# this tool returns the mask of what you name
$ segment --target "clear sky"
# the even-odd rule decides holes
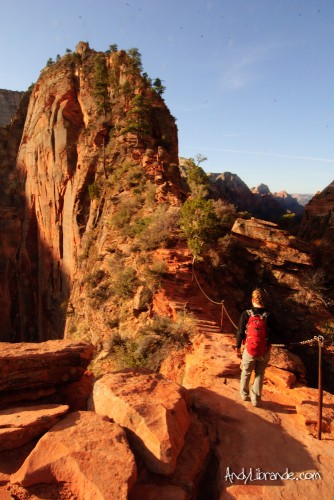
[[[0,0],[0,88],[25,91],[39,76],[48,59],[65,54],[67,48],[74,50],[78,41],[87,41],[96,51],[106,51],[112,43],[125,50],[135,47],[141,52],[144,71],[152,78],[159,77],[167,88],[163,97],[172,114],[177,118],[180,156],[188,158],[200,154],[208,158],[202,165],[207,172],[231,172],[237,174],[250,188],[264,182],[272,192],[283,190],[293,193],[314,193],[325,188],[334,178],[334,0],[45,0]]]

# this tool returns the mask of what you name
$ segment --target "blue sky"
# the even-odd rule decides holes
[[[334,0],[56,0],[0,0],[0,89],[23,90],[38,79],[40,71],[49,59],[65,53],[67,48],[73,50],[79,41],[88,41],[92,49],[106,51],[110,44],[117,44],[120,49],[139,48],[144,70],[151,78],[160,77],[166,87],[164,99],[172,114],[177,118],[180,157],[193,157],[199,153],[209,158],[202,165],[207,172],[234,172],[250,187],[266,183],[272,192],[283,190],[293,193],[314,193],[325,188],[334,178]]]

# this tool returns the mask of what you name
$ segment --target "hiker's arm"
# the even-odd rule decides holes
[[[246,311],[244,311],[241,316],[239,322],[238,328],[236,334],[236,349],[239,350],[241,346],[242,342],[245,337],[245,330],[247,322],[247,319],[248,315]]]

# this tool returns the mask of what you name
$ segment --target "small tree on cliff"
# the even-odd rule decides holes
[[[159,78],[155,78],[154,82],[153,80],[153,85],[152,85],[154,89],[158,94],[160,97],[165,92],[166,88],[162,83],[161,79]]]
[[[151,130],[150,119],[150,107],[145,98],[142,94],[138,94],[131,100],[130,107],[129,111],[127,113],[125,125],[121,132],[123,134],[130,132],[137,135],[138,140],[146,137],[150,134]]]
[[[141,55],[138,49],[136,48],[132,48],[128,50],[127,53],[130,58],[132,69],[135,69],[139,71],[137,72],[141,72],[142,70],[142,66]]]
[[[93,94],[97,101],[99,109],[104,111],[105,115],[108,110],[110,106],[109,99],[108,87],[109,83],[109,78],[108,71],[106,65],[105,55],[101,53],[98,53],[95,58],[94,70],[94,78],[93,82],[94,88]]]
[[[184,204],[181,210],[180,219],[180,227],[182,232],[187,239],[187,242],[190,249],[196,257],[202,255],[207,244],[214,242],[221,235],[221,226],[213,205],[212,200],[206,200],[200,196],[195,198],[189,198]]]
[[[187,178],[187,182],[191,191],[193,197],[202,197],[204,198],[208,196],[209,181],[207,176],[203,169],[199,166],[199,162],[196,166],[194,158],[190,158],[185,161],[185,165]]]

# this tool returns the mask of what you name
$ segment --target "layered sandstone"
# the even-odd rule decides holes
[[[104,500],[113,498],[122,500],[126,498],[136,479],[137,471],[134,457],[129,448],[125,433],[119,426],[92,412],[75,412],[54,426],[48,433],[44,435],[18,471],[11,478],[11,483],[19,483],[26,487],[39,483],[67,482],[71,484],[71,490],[79,498],[83,500],[89,500],[93,498]]]
[[[299,235],[304,239],[325,247],[331,246],[334,240],[334,181],[321,192],[315,195],[305,206],[305,213],[300,228]]]
[[[120,190],[115,179],[122,176],[125,169],[137,168],[142,170],[144,176],[154,180],[159,173],[160,190],[159,199],[166,200],[170,195],[174,201],[179,198],[180,176],[176,167],[178,150],[176,125],[164,102],[140,73],[135,61],[123,51],[110,54],[98,53],[90,49],[88,44],[79,44],[77,52],[65,56],[57,63],[44,69],[32,92],[24,125],[20,122],[22,138],[19,150],[11,147],[12,135],[0,137],[4,144],[3,152],[8,161],[9,151],[13,151],[8,169],[9,182],[3,188],[8,200],[3,207],[3,217],[6,221],[3,232],[2,278],[0,300],[4,320],[0,328],[0,339],[7,341],[37,341],[63,337],[66,326],[67,309],[72,293],[77,296],[71,304],[72,310],[78,306],[77,301],[81,292],[80,284],[87,273],[88,252],[103,254],[110,245],[108,220],[115,208],[111,197]],[[97,92],[101,66],[106,72],[103,103]],[[8,185],[15,186],[15,196],[20,198],[20,203],[11,201]],[[106,323],[101,317],[100,324]],[[73,284],[78,288],[73,291]]]
[[[277,264],[282,264],[289,262],[305,265],[312,265],[311,252],[311,248],[301,240],[278,228],[276,224],[253,218],[249,220],[237,219],[232,228],[232,232],[247,239],[249,246],[254,245],[262,248],[263,253],[275,251],[275,259]]]

